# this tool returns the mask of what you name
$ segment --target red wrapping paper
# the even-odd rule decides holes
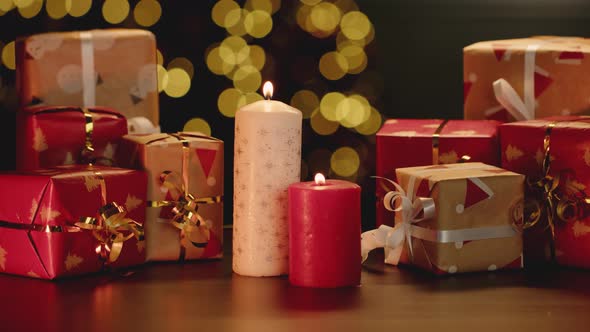
[[[91,231],[78,228],[73,225],[82,217],[95,217],[102,205],[100,184],[94,172],[99,171],[106,182],[106,202],[114,202],[126,208],[128,217],[142,224],[145,218],[146,178],[144,172],[106,167],[70,166],[46,170],[0,174],[0,256],[0,272],[46,279],[51,279],[100,271],[105,265],[95,250],[100,244]],[[109,265],[115,268],[136,265],[145,262],[145,252],[142,242],[138,242],[134,237],[124,242],[120,257]]]
[[[395,120],[387,120],[376,136],[376,175],[396,181],[395,169],[404,167],[424,166],[433,164],[433,136],[443,121],[439,119],[397,119]],[[497,129],[500,123],[496,121],[478,120],[449,120],[440,131],[438,163],[442,164],[457,163],[464,154],[470,156],[472,162],[480,162],[498,166],[500,162]],[[382,199],[386,191],[378,182],[376,190],[377,198],[377,226],[382,224],[393,225],[394,221],[394,214],[383,207]]]
[[[556,123],[550,134],[550,175],[554,177],[559,175],[559,186],[556,192],[567,197],[576,196],[583,199],[590,190],[590,118],[573,116],[569,117],[558,117],[505,124],[500,127],[502,162],[504,168],[526,175],[529,182],[538,180],[543,176],[544,142],[549,124]],[[555,217],[555,230],[554,249],[555,259],[558,264],[577,267],[590,268],[590,220],[587,206],[580,206],[577,217],[567,222]],[[524,232],[525,265],[537,265],[551,258],[551,235],[547,225],[547,215],[543,213],[538,223]],[[543,210],[546,204],[539,192],[530,188],[527,192],[527,201],[539,201]]]
[[[16,142],[17,146],[17,170],[48,168],[61,165],[74,164],[83,164],[88,162],[83,154],[87,135],[85,117],[80,107],[34,107],[17,114]],[[95,151],[91,155],[99,164],[116,165],[114,158],[118,143],[122,136],[128,133],[126,120],[122,115],[111,109],[98,107],[88,109],[92,116],[93,130],[91,136],[92,145]]]

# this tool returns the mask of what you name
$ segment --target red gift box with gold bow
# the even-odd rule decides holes
[[[71,107],[34,107],[18,112],[17,117],[16,137],[17,151],[17,169],[24,170],[38,169],[71,164],[85,164],[91,162],[111,166],[116,164],[114,159],[118,143],[122,136],[127,134],[127,123],[125,118],[120,114],[112,109],[100,107],[89,108]]]
[[[441,164],[449,164],[467,160],[475,162],[481,162],[491,165],[499,165],[499,141],[497,133],[497,129],[500,123],[495,121],[479,120],[402,119],[394,119],[386,121],[376,136],[376,175],[396,181],[395,172],[397,168]],[[394,219],[394,214],[383,207],[382,200],[384,195],[391,190],[385,182],[378,181],[376,190],[377,198],[377,225],[393,225]]]
[[[105,268],[117,268],[137,265],[145,262],[145,255],[142,225],[145,217],[146,187],[145,172],[97,166],[64,166],[52,169],[0,174],[0,272],[45,279],[52,279],[100,271]]]
[[[126,135],[123,139],[119,150],[121,163],[126,167],[145,170],[148,175],[148,203],[146,215],[147,249],[147,260],[157,261],[190,260],[222,257],[223,227],[223,172],[224,168],[223,141],[195,132],[181,132],[170,134]]]
[[[505,124],[500,127],[502,154],[502,164],[504,168],[526,175],[527,180],[524,243],[525,257],[525,264],[529,266],[551,261],[567,266],[590,268],[590,195],[590,135],[590,117],[576,116],[554,117],[539,120],[525,121]]]

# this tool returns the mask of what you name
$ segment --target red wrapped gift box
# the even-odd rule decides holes
[[[125,118],[117,112],[107,108],[51,107],[35,107],[17,113],[17,121],[16,137],[17,147],[17,169],[21,170],[47,168],[70,164],[84,164],[90,161],[106,165],[116,165],[114,158],[118,143],[122,136],[127,134],[127,123]],[[86,151],[87,143],[94,151]]]
[[[500,128],[503,167],[527,176],[527,205],[530,209],[526,214],[532,224],[524,233],[525,264],[529,266],[538,264],[553,257],[558,264],[572,266],[590,268],[590,210],[585,202],[590,184],[590,117],[571,117],[557,117],[504,124]],[[549,222],[555,226],[553,241]]]
[[[106,264],[114,268],[142,264],[145,260],[145,253],[141,230],[144,219],[147,181],[145,173],[138,171],[96,166],[65,166],[54,169],[0,174],[0,251],[0,272],[49,279],[100,271]],[[113,202],[119,205],[118,210],[102,209],[104,215],[100,216],[99,209],[108,206],[113,207]],[[120,256],[115,257],[119,248]],[[118,237],[111,241],[114,234]]]
[[[418,119],[387,120],[376,136],[376,175],[390,179],[395,180],[395,169],[404,167],[423,166],[440,163],[445,164],[456,163],[464,156],[469,156],[471,161],[481,162],[492,165],[499,165],[499,140],[497,134],[497,129],[500,123],[495,121],[481,120],[466,121],[462,120]],[[377,186],[377,225],[385,224],[393,225],[394,215],[383,207],[382,200],[384,194],[391,189],[383,187],[385,183],[380,181]]]

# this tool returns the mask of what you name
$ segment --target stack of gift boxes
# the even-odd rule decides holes
[[[0,272],[50,279],[142,264],[146,261],[177,261],[222,257],[223,141],[197,133],[181,132],[163,135],[159,128],[155,37],[143,30],[96,30],[83,32],[47,33],[17,40],[17,83],[20,101],[17,119],[17,171],[0,175]],[[575,267],[590,267],[590,197],[585,193],[590,184],[590,118],[582,115],[590,105],[590,59],[590,41],[582,38],[541,36],[530,38],[476,43],[464,49],[464,120],[387,120],[377,135],[377,229],[362,234],[362,256],[377,247],[385,247],[385,263],[413,265],[437,274],[514,269],[550,262]]]
[[[0,174],[0,195],[3,199],[0,209],[0,272],[50,279],[139,265],[148,260],[189,260],[221,257],[223,220],[223,141],[197,133],[185,132],[160,134],[155,37],[149,31],[116,29],[42,34],[19,39],[16,44],[17,64],[17,86],[20,102],[16,123],[17,171]]]
[[[590,39],[571,37],[538,36],[533,38],[480,42],[464,48],[464,120],[387,120],[377,135],[377,229],[362,234],[363,256],[376,247],[385,247],[385,262],[392,264],[405,263],[440,274],[544,266],[555,263],[560,265],[586,268],[590,267],[590,191],[590,118],[583,115],[590,106],[590,95],[587,91],[590,84]]]

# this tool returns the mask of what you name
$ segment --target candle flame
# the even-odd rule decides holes
[[[264,83],[263,88],[263,92],[264,98],[268,100],[272,98],[273,94],[273,86],[271,82],[269,81],[268,81]]]
[[[314,175],[314,180],[317,185],[322,185],[326,183],[326,181],[324,175],[320,173],[318,173]]]

